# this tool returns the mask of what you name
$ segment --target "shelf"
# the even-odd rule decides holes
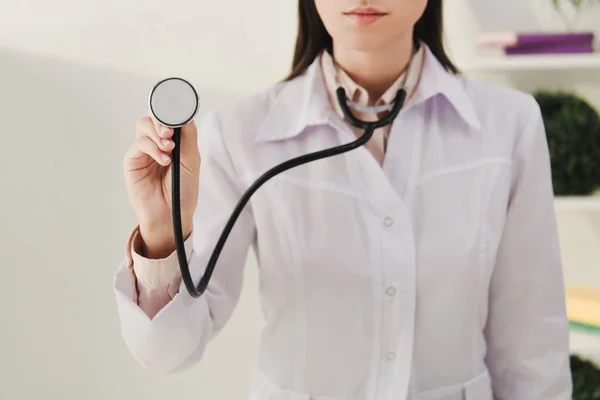
[[[467,72],[506,71],[529,71],[552,70],[563,70],[600,69],[600,53],[596,53],[582,54],[542,55],[488,56],[478,56],[476,60],[465,64],[461,69]]]
[[[559,196],[555,198],[555,208],[557,212],[574,212],[572,211],[581,212],[600,212],[600,196],[594,195],[596,196],[572,196],[566,197]]]

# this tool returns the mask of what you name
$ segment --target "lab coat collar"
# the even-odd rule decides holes
[[[437,59],[428,46],[424,44],[426,52],[422,75],[413,100],[411,104],[418,104],[438,95],[443,96],[452,106],[459,116],[473,128],[477,130],[481,129],[481,124],[472,100],[465,86],[464,77],[462,74],[453,74],[445,70],[443,66]]]
[[[318,56],[304,74],[289,82],[280,83],[281,88],[255,139],[257,143],[290,139],[299,135],[307,128],[313,126],[331,124],[333,114]],[[477,130],[481,128],[480,122],[471,99],[464,86],[461,75],[455,75],[447,72],[424,43],[426,53],[421,77],[413,99],[407,107],[416,105],[438,95],[445,97],[463,120]]]
[[[298,135],[306,128],[311,126],[327,124],[332,110],[328,96],[327,89],[324,83],[324,77],[320,68],[319,57],[317,57],[313,63],[308,67],[304,74],[288,82],[280,83],[282,87],[264,121],[256,137],[256,142],[265,142],[289,139]]]

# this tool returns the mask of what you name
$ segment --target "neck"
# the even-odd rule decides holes
[[[413,53],[413,41],[410,35],[406,39],[395,42],[393,46],[388,46],[380,48],[374,48],[366,50],[343,47],[336,47],[334,42],[333,51],[336,62],[354,81],[368,92],[371,99],[379,99],[385,92],[407,69]]]

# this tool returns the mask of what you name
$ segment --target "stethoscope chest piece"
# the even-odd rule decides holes
[[[149,104],[150,110],[159,123],[169,127],[180,127],[185,125],[191,121],[197,114],[199,106],[199,97],[194,87],[187,81],[181,78],[167,78],[157,83],[152,90],[149,97]]]

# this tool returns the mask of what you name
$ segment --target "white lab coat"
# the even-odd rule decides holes
[[[199,361],[209,341],[222,329],[234,309],[242,286],[243,265],[250,245],[254,247],[260,264],[260,293],[266,320],[250,399],[257,400],[493,400],[567,400],[571,393],[568,328],[547,143],[539,108],[531,96],[493,84],[447,73],[427,48],[422,79],[411,102],[401,112],[393,126],[383,167],[364,148],[292,169],[269,181],[255,194],[238,221],[221,256],[207,292],[199,299],[190,298],[182,282],[180,293],[151,320],[133,301],[133,280],[124,262],[115,276],[115,289],[124,339],[133,355],[144,367],[167,373],[181,370]],[[355,140],[354,135],[330,106],[318,61],[302,77],[209,113],[200,124],[201,173],[199,202],[194,221],[193,251],[190,257],[193,278],[197,282],[225,223],[244,190],[266,170],[293,157]]]

